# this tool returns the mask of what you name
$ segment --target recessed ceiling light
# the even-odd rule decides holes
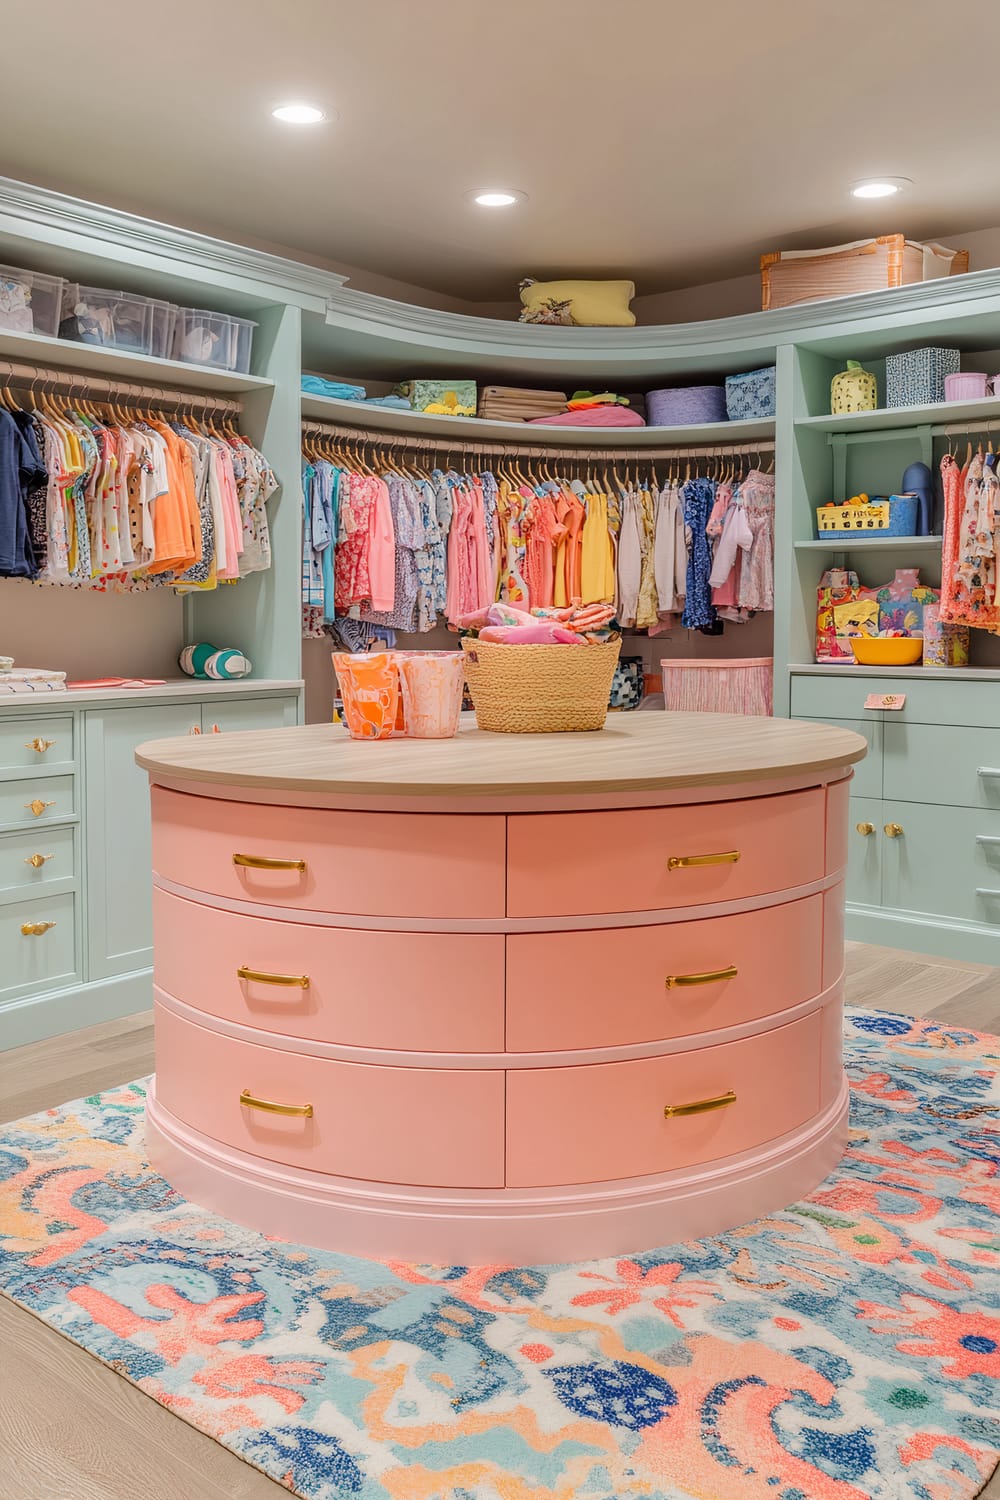
[[[489,208],[498,208],[510,206],[526,199],[526,194],[518,190],[499,188],[487,188],[472,190],[465,195],[478,205]]]
[[[302,102],[291,102],[275,107],[271,112],[273,117],[286,123],[301,125],[316,124],[322,122],[327,119],[327,115],[321,108]]]
[[[881,177],[862,180],[851,185],[851,194],[856,197],[864,199],[873,199],[889,197],[897,194],[913,184],[910,179],[899,177]]]

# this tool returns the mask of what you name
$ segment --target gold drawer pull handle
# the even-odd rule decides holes
[[[31,749],[40,754],[45,752],[50,748],[55,745],[56,741],[43,738],[39,736],[30,741],[25,743],[25,748]]]
[[[861,835],[865,837],[872,835],[875,831],[875,825],[870,822],[859,822],[856,826],[856,831]]]
[[[287,975],[254,970],[246,966],[240,966],[237,970],[238,979],[286,987],[299,987],[306,990],[310,985],[310,979],[308,975]]]
[[[21,925],[21,934],[27,936],[39,936],[43,935],[57,924],[53,921],[46,921],[44,922],[26,922]]]
[[[34,816],[39,817],[45,809],[54,805],[54,800],[44,801],[37,798],[30,802],[23,805],[26,809],[32,811]]]
[[[54,854],[45,854],[35,853],[23,860],[37,870],[43,866],[45,862],[53,858]]]
[[[290,1105],[262,1099],[252,1095],[248,1090],[243,1090],[240,1095],[240,1104],[245,1107],[286,1116],[292,1116],[309,1118],[313,1117],[313,1107],[311,1103],[300,1105]]]
[[[737,1096],[734,1090],[729,1090],[725,1093],[712,1098],[706,1099],[683,1105],[668,1105],[664,1107],[664,1118],[670,1118],[688,1116],[710,1111],[728,1106],[736,1101]]]
[[[884,831],[887,836],[894,839],[901,837],[905,834],[902,826],[897,823],[889,823],[884,826]]]
[[[303,873],[306,869],[306,861],[302,859],[280,859],[234,853],[232,857],[234,865],[248,868],[274,870],[297,870]]]
[[[734,978],[738,976],[738,969],[734,964],[713,971],[667,976],[665,980],[665,986],[668,990],[677,988],[697,986]]]
[[[740,856],[740,850],[712,854],[678,857],[670,857],[667,862],[668,871],[673,871],[681,868],[727,864],[739,862]]]

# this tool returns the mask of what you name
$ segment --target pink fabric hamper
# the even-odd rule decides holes
[[[665,659],[661,660],[665,709],[681,712],[714,712],[763,716],[771,716],[773,709],[773,657],[757,658],[715,658]]]

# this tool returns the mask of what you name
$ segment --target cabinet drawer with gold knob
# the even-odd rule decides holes
[[[722,1159],[762,1145],[802,1126],[832,1099],[839,1082],[832,1068],[825,1090],[818,1063],[823,1015],[817,1011],[797,1021],[741,1040],[670,1055],[632,1061],[567,1067],[514,1069],[507,1072],[506,1186],[532,1188],[606,1181],[657,1174]]]
[[[0,968],[0,1001],[38,989],[49,989],[78,978],[75,936],[75,896],[71,893],[6,901],[0,905],[0,952],[4,956]]]
[[[7,773],[60,770],[70,770],[74,762],[73,720],[71,716],[34,715],[10,719],[5,715],[0,727],[0,777]]]
[[[71,775],[54,776],[40,774],[20,779],[0,782],[0,828],[25,826],[32,827],[73,817],[75,812],[75,778]]]
[[[0,902],[33,897],[44,890],[47,894],[75,888],[75,826],[61,825],[44,832],[27,829],[0,836]]]

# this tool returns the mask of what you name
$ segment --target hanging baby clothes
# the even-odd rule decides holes
[[[639,491],[639,510],[641,553],[640,585],[636,616],[636,628],[649,629],[658,623],[658,600],[655,576],[655,528],[656,514],[654,497],[650,490],[643,488]]]
[[[241,557],[246,554],[246,572],[270,565],[270,544],[264,503],[277,486],[269,466],[253,446],[233,432],[201,431],[194,423],[135,417],[106,419],[78,411],[41,412],[7,411],[0,437],[0,574],[34,578],[40,583],[108,592],[138,592],[169,585],[181,592],[214,588],[220,579],[241,577]],[[6,554],[22,538],[17,562]],[[4,434],[16,434],[20,450]]]
[[[573,487],[582,498],[586,508],[586,518],[583,527],[581,565],[581,600],[585,603],[614,601],[616,590],[615,557],[609,528],[607,495],[594,488],[584,489],[582,482],[574,481]]]
[[[688,549],[688,561],[685,604],[681,620],[683,626],[690,629],[705,629],[716,622],[716,611],[712,604],[709,580],[712,564],[711,548],[706,529],[709,515],[715,496],[715,482],[706,478],[696,478],[684,484],[681,493],[683,503]]]
[[[424,544],[420,497],[410,478],[390,475],[386,481],[392,521],[394,568],[393,605],[390,609],[379,611],[368,605],[361,605],[361,618],[408,633],[417,629],[417,604],[419,589],[419,579],[416,553]]]
[[[717,538],[715,547],[712,570],[709,581],[713,589],[712,602],[723,618],[739,620],[745,617],[739,613],[738,604],[743,557],[753,544],[753,533],[740,497],[740,486],[734,491],[730,484],[722,484],[719,488],[707,528],[708,534]]]
[[[641,505],[639,494],[629,488],[623,495],[617,559],[617,590],[615,604],[617,621],[625,629],[635,628],[639,600],[640,584],[642,569],[642,526],[640,513]]]
[[[774,606],[773,582],[774,564],[774,476],[755,469],[750,471],[740,487],[740,501],[753,537],[749,549],[744,552],[737,601],[740,609],[772,611]]]
[[[982,454],[975,454],[962,470],[949,453],[941,461],[944,495],[944,530],[940,608],[940,618],[949,623],[963,624],[1000,634],[1000,610],[996,600],[997,574],[994,544],[996,477],[991,466],[985,465]]]
[[[657,597],[657,613],[659,621],[666,621],[683,609],[686,595],[688,553],[682,500],[679,488],[666,482],[661,490],[657,502],[655,520],[654,559],[654,575]]]

